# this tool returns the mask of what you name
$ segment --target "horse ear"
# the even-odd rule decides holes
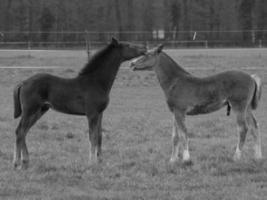
[[[112,37],[111,44],[115,45],[115,46],[119,44],[118,40],[116,38]]]
[[[157,47],[157,51],[156,49],[157,53],[160,53],[162,50],[164,46],[165,45],[161,44]]]

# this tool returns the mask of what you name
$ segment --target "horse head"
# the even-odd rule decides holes
[[[118,49],[120,52],[121,58],[122,56],[123,61],[129,60],[131,59],[145,54],[147,50],[145,46],[143,45],[133,44],[131,43],[118,41],[117,39],[113,38],[112,37],[111,44],[111,45]]]
[[[148,51],[147,52],[146,54],[140,57],[139,57],[131,62],[130,66],[134,71],[137,70],[151,70],[156,66],[158,62],[158,58],[164,46],[162,45],[164,44],[160,44],[160,45]]]

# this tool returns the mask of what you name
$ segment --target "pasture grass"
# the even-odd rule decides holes
[[[14,85],[38,72],[46,72],[65,77],[74,77],[86,61],[86,53],[66,51],[67,56],[61,52],[35,52],[28,55],[13,52],[9,54],[0,53],[0,66],[62,66],[57,69],[0,69],[0,97],[1,101],[0,132],[1,139],[0,154],[0,199],[51,199],[55,200],[116,199],[146,199],[221,200],[262,200],[266,198],[267,192],[266,127],[266,73],[266,49],[222,49],[218,50],[173,50],[167,51],[175,60],[195,75],[202,76],[210,75],[225,70],[236,69],[259,74],[263,81],[263,97],[259,108],[255,113],[261,127],[264,160],[256,162],[253,157],[253,141],[251,135],[248,135],[242,158],[239,162],[233,162],[233,154],[237,139],[235,116],[226,117],[226,108],[211,114],[191,117],[187,117],[187,125],[190,132],[190,151],[193,162],[192,166],[178,162],[170,165],[172,116],[167,107],[163,93],[153,72],[133,72],[125,68],[126,64],[120,70],[111,93],[111,102],[104,114],[103,125],[103,162],[99,165],[89,165],[88,160],[88,129],[85,117],[73,116],[50,111],[36,123],[27,136],[27,142],[30,154],[30,166],[28,170],[12,170],[12,157],[15,138],[14,132],[19,120],[13,120],[13,104],[12,93]]]

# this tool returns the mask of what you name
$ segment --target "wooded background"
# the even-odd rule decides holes
[[[1,0],[0,9],[0,41],[5,42],[9,41],[54,42],[63,42],[84,41],[84,33],[88,32],[91,41],[105,41],[115,34],[120,40],[139,41],[148,41],[158,39],[173,40],[192,40],[194,32],[197,32],[196,40],[206,40],[213,41],[214,45],[219,45],[218,41],[224,41],[224,44],[230,43],[232,45],[249,45],[267,40],[267,0]],[[158,30],[164,31],[164,38],[157,37]]]

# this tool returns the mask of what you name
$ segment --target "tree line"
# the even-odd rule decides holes
[[[202,40],[208,39],[213,41],[224,40],[251,42],[267,39],[267,0],[261,0],[170,0],[64,0],[1,0],[0,9],[0,31],[6,35],[5,40],[24,40],[53,41],[57,40],[68,41],[80,40],[84,36],[78,32],[90,32],[93,40],[103,40],[107,39],[107,32],[117,32],[117,37],[126,40],[146,40],[155,39],[152,33],[158,30],[164,31],[164,39],[175,40],[191,40],[193,32],[198,31],[197,39]],[[70,33],[67,32],[76,32],[76,34]]]

